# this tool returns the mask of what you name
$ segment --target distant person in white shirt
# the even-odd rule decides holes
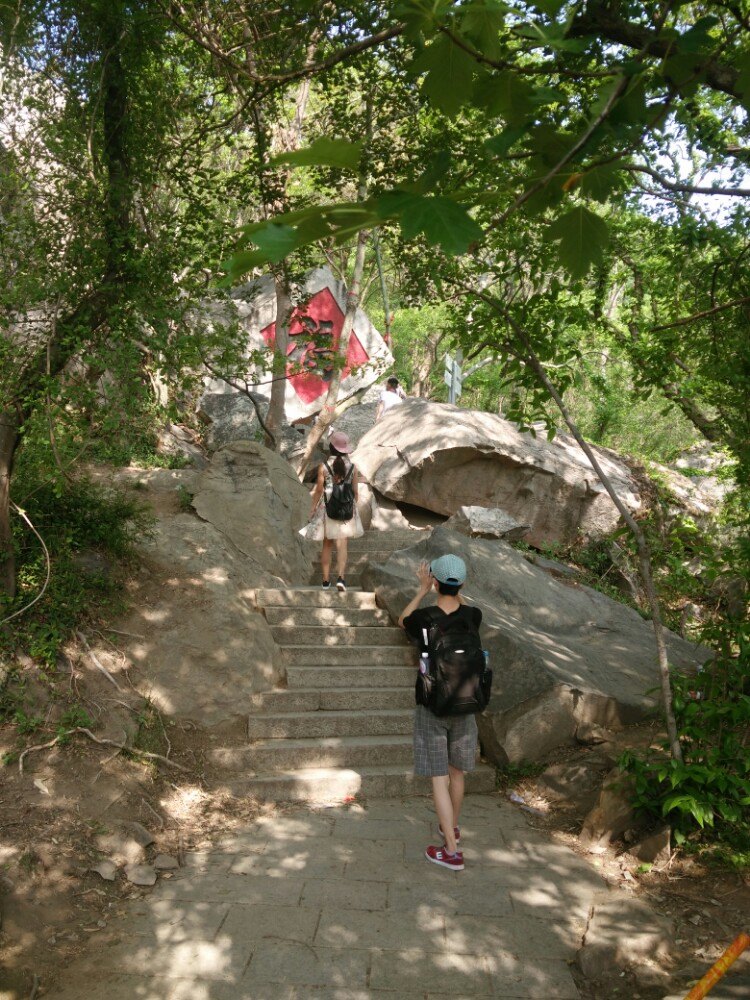
[[[403,400],[407,398],[399,383],[399,380],[395,376],[388,378],[385,389],[381,392],[375,416],[375,422],[379,421],[384,414],[394,407],[402,404]]]

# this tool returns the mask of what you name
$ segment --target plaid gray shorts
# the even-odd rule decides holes
[[[477,727],[475,716],[469,715],[439,718],[423,706],[417,704],[415,711],[413,744],[414,748],[414,771],[416,775],[432,777],[449,774],[449,764],[455,768],[464,771],[471,771],[475,768],[478,742]]]

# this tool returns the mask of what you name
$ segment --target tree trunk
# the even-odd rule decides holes
[[[412,395],[422,398],[429,397],[429,380],[431,372],[438,362],[438,353],[439,345],[446,334],[442,332],[428,338],[425,348],[425,356],[418,362],[414,371],[412,384],[409,388]]]
[[[584,438],[556,388],[549,378],[541,362],[533,350],[529,338],[509,314],[504,313],[522,350],[522,356],[556,404],[568,428],[583,451],[636,541],[641,575],[652,620],[657,652],[662,698],[672,758],[682,763],[683,757],[672,702],[672,692],[664,628],[659,601],[653,579],[650,548],[644,534],[603,470],[592,448]]]
[[[6,410],[0,414],[0,592],[12,599],[16,592],[15,558],[10,519],[10,487],[14,458],[19,439],[16,411]]]
[[[266,447],[278,450],[281,440],[281,432],[285,419],[285,400],[287,381],[286,375],[287,363],[287,353],[289,342],[289,324],[293,307],[286,270],[282,268],[274,277],[276,296],[276,309],[275,336],[272,365],[272,377],[270,401],[265,423],[274,436],[266,435],[265,441]]]
[[[338,396],[344,370],[356,312],[359,305],[362,276],[364,269],[366,247],[368,236],[367,231],[363,230],[358,234],[353,275],[347,296],[345,315],[337,349],[335,367],[324,403],[313,426],[308,433],[304,452],[297,470],[299,478],[303,481],[312,454],[316,446],[332,423],[336,416]],[[359,199],[364,201],[363,185],[360,185]]]

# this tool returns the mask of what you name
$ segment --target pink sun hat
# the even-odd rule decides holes
[[[350,441],[347,435],[343,432],[334,432],[329,439],[329,444],[341,454],[349,454],[353,449]]]

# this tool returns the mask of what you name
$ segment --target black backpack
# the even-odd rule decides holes
[[[439,717],[475,714],[483,711],[489,702],[493,674],[488,666],[478,630],[463,616],[453,620],[436,609],[429,609],[432,613],[427,626],[429,670],[423,674],[421,665],[415,688],[416,701]]]
[[[331,495],[325,501],[326,515],[333,520],[342,521],[347,521],[352,519],[354,515],[354,505],[355,501],[353,485],[351,479],[355,467],[351,464],[343,479],[338,483],[327,461],[325,463],[332,480]]]

